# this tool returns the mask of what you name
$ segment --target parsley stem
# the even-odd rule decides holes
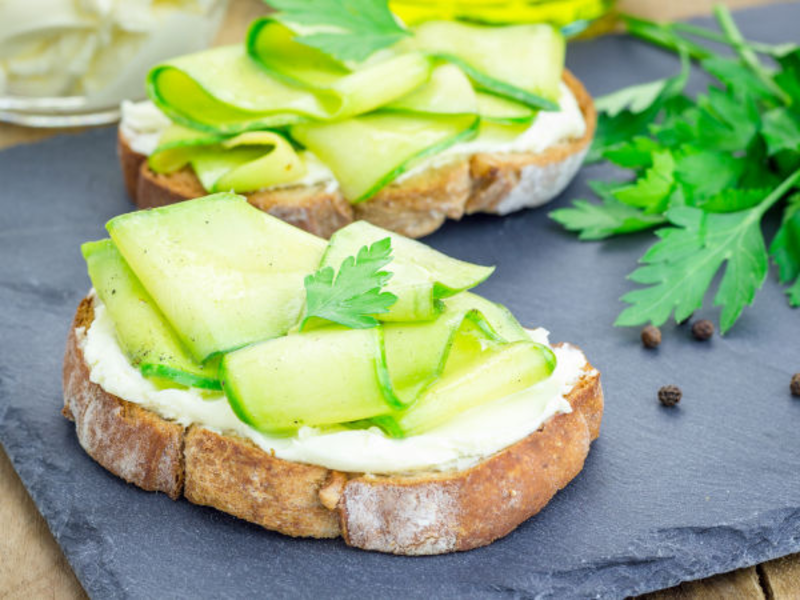
[[[793,187],[800,182],[800,167],[790,175],[777,187],[755,208],[759,218],[762,216],[776,203]]]
[[[675,52],[679,52],[682,47],[692,59],[701,60],[712,57],[714,53],[704,47],[676,34],[672,27],[668,24],[662,24],[622,13],[620,17],[625,23],[627,32],[633,36]]]
[[[715,31],[691,24],[692,23],[676,22],[669,25],[674,31],[679,31],[718,43],[731,46],[731,40],[726,36]],[[750,48],[754,51],[766,55],[773,56],[780,53],[778,47],[768,44],[747,40],[743,40],[743,45]]]
[[[753,50],[746,42],[727,7],[718,3],[714,8],[714,13],[720,27],[725,35],[729,40],[730,45],[734,48],[745,65],[749,67],[771,92],[777,96],[784,104],[790,103],[790,98],[773,80],[769,73],[764,67]]]

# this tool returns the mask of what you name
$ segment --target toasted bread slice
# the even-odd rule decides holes
[[[78,439],[86,452],[106,469],[145,490],[160,491],[175,499],[183,495],[191,502],[212,507],[286,535],[325,538],[343,537],[347,544],[360,548],[404,555],[428,555],[467,550],[485,545],[507,534],[538,511],[582,469],[591,441],[598,437],[603,410],[603,397],[599,375],[590,365],[567,397],[574,411],[551,418],[539,430],[468,469],[449,472],[424,472],[411,475],[376,475],[333,471],[323,467],[278,459],[245,439],[214,432],[197,425],[185,428],[135,404],[109,394],[92,381],[82,352],[81,337],[94,320],[92,298],[85,298],[79,306],[68,339],[63,371],[64,415],[75,422]]]
[[[577,78],[565,70],[563,79],[576,98],[587,125],[582,138],[556,145],[541,153],[479,154],[418,174],[386,187],[369,200],[351,206],[338,191],[330,191],[324,185],[283,187],[245,194],[253,205],[312,233],[327,238],[335,231],[356,219],[362,219],[410,237],[422,237],[438,229],[447,218],[458,220],[465,214],[481,212],[501,214],[546,203],[560,193],[577,173],[594,134],[596,123],[596,114],[591,97]],[[139,208],[150,208],[207,195],[190,167],[168,175],[158,175],[148,168],[145,155],[136,153],[120,131],[118,138],[118,151],[128,193]]]

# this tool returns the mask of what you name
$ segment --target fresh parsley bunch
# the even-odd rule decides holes
[[[713,303],[721,308],[720,326],[723,334],[737,321],[744,307],[750,305],[766,279],[770,255],[777,266],[780,283],[787,284],[790,305],[800,306],[800,171],[800,47],[788,44],[777,46],[745,41],[726,8],[717,6],[715,13],[721,32],[680,23],[662,24],[626,17],[629,33],[677,52],[683,65],[677,76],[621,90],[596,101],[600,114],[596,138],[587,161],[607,160],[634,173],[633,181],[590,183],[601,203],[575,200],[572,208],[553,211],[550,216],[584,240],[597,240],[656,227],[657,242],[646,252],[629,278],[645,287],[630,292],[621,299],[630,305],[619,316],[615,325],[663,324],[671,315],[680,323],[699,308],[718,271],[724,270]],[[683,94],[692,58],[718,82],[694,100]],[[762,229],[762,219],[770,209],[782,210],[781,227],[767,246]],[[691,40],[686,34],[724,43],[735,49],[736,58],[718,54]],[[758,55],[766,55],[773,65],[765,67]]]

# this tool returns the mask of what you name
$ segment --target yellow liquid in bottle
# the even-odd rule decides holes
[[[547,22],[565,29],[566,33],[581,31],[590,24],[605,16],[611,9],[614,0],[390,0],[390,7],[405,23],[411,25],[428,20],[462,20],[492,24],[510,24],[540,22]]]

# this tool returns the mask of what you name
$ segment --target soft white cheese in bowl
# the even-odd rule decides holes
[[[0,5],[0,119],[32,126],[68,126],[114,121],[118,116],[118,106],[124,98],[143,98],[145,75],[153,65],[167,58],[201,50],[209,46],[219,27],[227,6],[226,0],[1,0]]]

